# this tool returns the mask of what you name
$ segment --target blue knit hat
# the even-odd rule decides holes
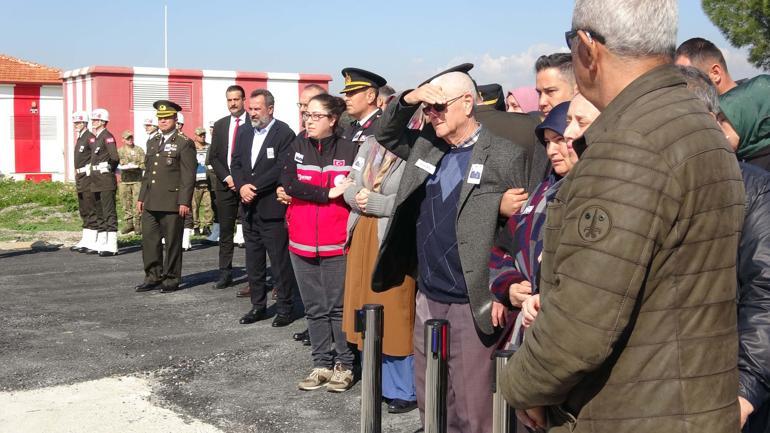
[[[549,129],[561,135],[563,135],[567,127],[567,112],[571,101],[567,101],[555,106],[549,113],[541,124],[536,127],[535,132],[538,138],[543,145],[546,144],[544,136],[545,129]]]

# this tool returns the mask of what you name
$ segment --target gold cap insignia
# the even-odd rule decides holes
[[[347,74],[345,74],[345,84],[348,84],[352,82],[352,78],[349,73]]]

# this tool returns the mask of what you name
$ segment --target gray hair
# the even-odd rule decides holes
[[[690,66],[677,66],[682,74],[687,84],[687,88],[700,100],[706,105],[707,110],[715,115],[720,114],[719,97],[718,92],[715,86],[708,76],[697,68]]]
[[[604,38],[606,48],[611,52],[621,57],[634,58],[661,56],[673,57],[676,47],[678,15],[677,0],[576,0],[572,22],[572,29],[589,31]]]
[[[260,96],[264,96],[265,104],[268,108],[275,105],[275,99],[273,95],[269,90],[265,89],[255,89],[250,93],[250,98],[254,98]]]

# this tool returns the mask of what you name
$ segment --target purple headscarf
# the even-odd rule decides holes
[[[506,97],[512,93],[519,105],[525,113],[539,110],[538,103],[538,95],[535,89],[530,87],[519,87],[508,91]]]

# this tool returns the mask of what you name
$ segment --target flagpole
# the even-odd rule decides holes
[[[167,20],[167,5],[164,5],[164,67],[168,69],[168,48],[167,29],[168,25]]]

